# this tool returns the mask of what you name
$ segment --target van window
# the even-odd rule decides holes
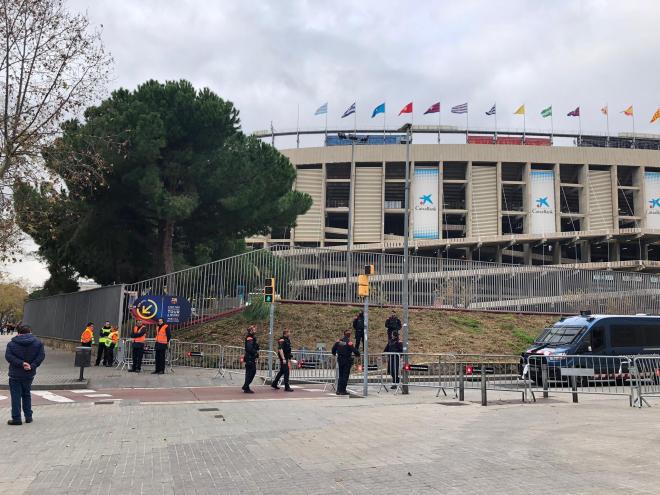
[[[639,323],[635,322],[627,325],[623,324],[611,325],[611,335],[612,347],[660,347],[660,324],[650,323]]]
[[[545,329],[541,335],[536,341],[536,343],[542,343],[554,345],[562,345],[569,344],[576,340],[576,337],[581,334],[582,330],[586,327],[572,326],[554,326]]]
[[[591,341],[592,351],[595,352],[602,351],[605,347],[605,332],[603,326],[597,324],[592,328],[591,337]]]

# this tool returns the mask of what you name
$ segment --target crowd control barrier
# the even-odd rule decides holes
[[[133,339],[128,338],[120,339],[116,359],[116,367],[120,370],[127,369],[131,369],[133,364]],[[142,367],[155,367],[155,351],[154,347],[155,343],[155,338],[149,338],[145,340],[144,354],[142,361]],[[173,372],[172,356],[170,347],[166,353],[166,370]],[[170,344],[171,347],[173,341],[173,339]]]

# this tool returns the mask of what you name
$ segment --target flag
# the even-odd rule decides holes
[[[327,102],[322,105],[316,110],[315,115],[327,114],[328,110],[328,104]]]
[[[401,114],[408,113],[412,113],[413,111],[413,103],[411,102],[409,103],[403,107],[399,113],[399,117]]]
[[[486,112],[486,115],[491,116],[496,114],[496,105],[494,104],[489,111]]]
[[[524,104],[520,106],[514,113],[515,114],[521,115],[525,115],[525,106]]]
[[[576,109],[567,113],[567,116],[575,117],[579,117],[580,115],[580,108],[578,107],[576,107]]]
[[[621,112],[628,116],[633,116],[633,107],[632,105],[623,111]]]
[[[605,106],[601,108],[601,112],[605,115],[608,115],[608,106]]]
[[[344,118],[356,112],[356,103],[354,102],[343,114],[341,118]]]
[[[385,103],[383,103],[375,107],[375,108],[372,113],[372,118],[381,113],[385,113]]]
[[[544,118],[546,118],[552,116],[552,106],[549,106],[541,111],[540,115]]]
[[[433,104],[423,113],[426,114],[435,113],[439,113],[440,111],[440,102],[438,102]]]
[[[464,104],[457,105],[451,108],[451,113],[459,114],[463,114],[468,112],[468,103],[464,103]]]
[[[650,122],[650,123],[654,123],[656,120],[660,119],[660,108],[658,108],[655,112]]]

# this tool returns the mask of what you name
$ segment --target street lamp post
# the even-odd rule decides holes
[[[402,282],[403,288],[402,292],[403,320],[402,328],[403,332],[403,362],[408,364],[409,332],[409,255],[408,249],[409,233],[409,207],[410,185],[410,146],[412,139],[412,124],[406,123],[399,131],[406,131],[406,149],[404,203],[404,224],[403,257],[403,278]],[[402,393],[408,395],[409,389],[408,385],[409,379],[408,371],[404,368],[402,375]]]
[[[354,203],[355,164],[355,144],[358,139],[357,134],[349,134],[339,133],[338,137],[351,140],[351,161],[350,180],[348,221],[347,244],[347,251],[346,282],[346,302],[351,304],[352,300],[350,278],[352,274],[352,260],[353,238],[353,225]]]

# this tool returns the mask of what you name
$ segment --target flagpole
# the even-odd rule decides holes
[[[632,123],[633,145],[633,149],[635,146],[635,122],[634,109],[633,107],[632,118]]]
[[[355,108],[354,115],[354,134],[356,134],[357,130],[357,113]]]
[[[328,118],[328,112],[326,107],[325,118],[325,140],[327,144],[328,124],[327,126]]]
[[[522,141],[523,145],[525,141],[526,129],[526,110],[527,109],[523,108],[523,139]]]
[[[552,104],[551,106],[551,111],[550,115],[551,119],[551,146],[553,143],[554,125],[553,122],[553,113]]]
[[[438,112],[439,116],[438,133],[438,144],[442,143],[441,142],[441,110],[442,106],[440,102]]]
[[[466,144],[468,143],[468,139],[469,135],[468,136],[469,128],[469,105],[468,108],[466,110]]]
[[[578,116],[579,127],[578,138],[578,146],[581,142],[581,113],[579,113]]]
[[[270,123],[271,133],[271,144],[274,148],[275,144],[275,138],[274,131],[273,122],[272,119]]]
[[[607,139],[606,141],[609,148],[609,140],[610,136],[609,125],[609,104],[607,103],[605,109],[606,107],[606,125]]]
[[[385,144],[386,128],[386,111],[384,111],[383,114],[384,118],[383,116],[383,144]]]
[[[296,136],[297,144],[297,148],[299,148],[300,141],[299,136],[299,103],[297,106],[297,127]]]
[[[497,129],[498,131],[497,124],[497,119],[496,102],[495,104],[495,111],[494,115],[495,119],[495,135],[494,133],[495,140],[495,144],[497,141]]]

